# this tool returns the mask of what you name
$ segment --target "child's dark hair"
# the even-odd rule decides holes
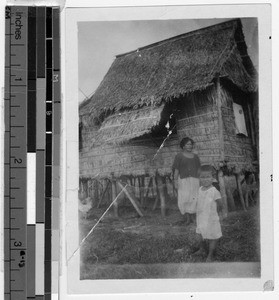
[[[191,142],[194,146],[194,140],[188,137],[183,138],[180,142],[180,147],[182,150],[184,146],[190,141],[191,141]]]
[[[203,165],[200,167],[200,171],[203,172],[211,172],[212,176],[215,172],[214,168],[210,165]]]

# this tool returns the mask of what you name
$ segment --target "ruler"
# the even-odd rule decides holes
[[[60,108],[60,46],[59,7],[41,7],[7,6],[5,13],[5,105],[4,186],[4,262],[5,300],[38,299],[51,299],[51,293],[58,293],[59,228],[59,198]]]

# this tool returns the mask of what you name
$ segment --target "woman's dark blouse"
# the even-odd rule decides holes
[[[194,177],[198,178],[198,173],[201,163],[200,165],[200,160],[198,156],[195,153],[193,158],[188,158],[184,156],[182,152],[179,152],[175,157],[173,165],[173,169],[177,169],[179,173],[181,179],[189,177]]]

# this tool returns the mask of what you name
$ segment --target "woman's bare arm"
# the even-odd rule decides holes
[[[225,207],[222,199],[220,198],[221,199],[216,199],[217,209],[217,211],[219,215],[220,219],[222,219],[226,218],[226,216]]]
[[[178,187],[178,180],[179,172],[176,168],[174,171],[174,185],[177,190]]]

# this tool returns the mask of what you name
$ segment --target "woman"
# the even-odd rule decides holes
[[[200,160],[198,155],[194,154],[193,151],[194,142],[191,138],[187,137],[181,140],[180,145],[182,151],[176,155],[173,165],[174,173],[174,178],[175,186],[178,191],[178,207],[182,215],[186,215],[182,223],[186,222],[186,226],[192,222],[194,222],[195,218],[197,199],[199,184]]]

